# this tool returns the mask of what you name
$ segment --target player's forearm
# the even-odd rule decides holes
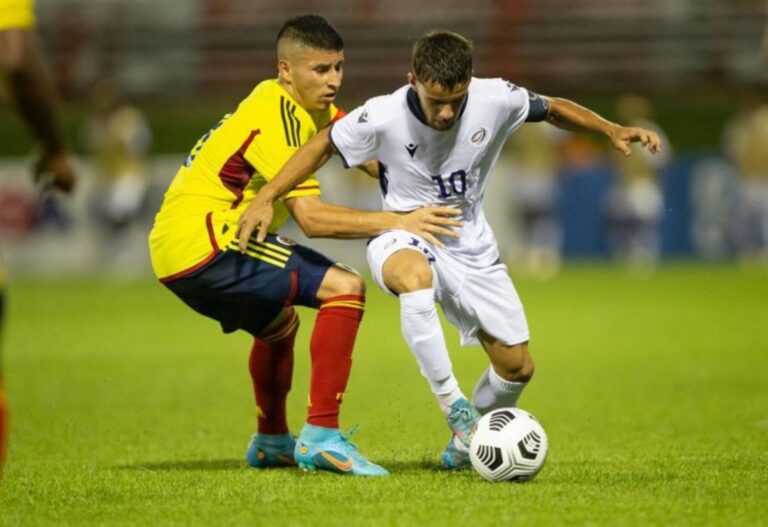
[[[259,190],[258,199],[264,202],[273,202],[307,179],[327,162],[334,153],[328,137],[328,129],[324,129],[316,135],[294,153],[275,177]]]
[[[50,154],[61,154],[64,150],[64,145],[54,109],[53,97],[44,86],[39,77],[40,73],[23,71],[9,75],[9,83],[13,98],[17,106],[18,111],[42,146],[45,151]]]
[[[9,93],[20,115],[27,124],[47,154],[54,155],[64,153],[64,144],[55,112],[55,99],[41,57],[37,51],[33,33],[23,30],[13,30],[4,33],[0,41],[0,53],[2,57],[2,64]]]
[[[547,117],[547,121],[553,125],[563,129],[579,132],[591,132],[611,136],[611,131],[618,127],[618,125],[607,120],[596,113],[570,100],[559,98],[548,98],[549,108]]]
[[[323,202],[317,197],[310,198],[296,198],[286,202],[294,217],[304,233],[309,237],[317,237],[347,239],[365,238],[377,235],[387,230],[404,228],[404,216],[393,212],[383,212],[363,211],[330,204]]]

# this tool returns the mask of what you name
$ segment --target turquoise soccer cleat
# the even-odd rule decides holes
[[[282,467],[287,466],[296,466],[296,461],[294,460],[295,438],[292,434],[273,435],[256,433],[252,437],[246,453],[246,458],[249,465],[255,468]]]
[[[448,470],[462,470],[470,467],[471,463],[468,449],[463,448],[463,444],[459,442],[462,446],[461,448],[457,446],[455,436],[452,436],[442,454],[442,467]]]
[[[306,424],[303,429],[297,441],[294,453],[294,457],[300,468],[306,471],[313,471],[317,469],[343,474],[359,476],[384,476],[390,474],[386,469],[367,460],[357,449],[356,445],[349,441],[349,437],[355,432],[356,428],[345,434],[336,429],[325,428]]]
[[[468,449],[476,426],[481,416],[465,397],[456,401],[451,405],[447,420],[449,427],[458,440]]]

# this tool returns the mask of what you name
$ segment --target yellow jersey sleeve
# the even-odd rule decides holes
[[[35,21],[33,0],[0,0],[0,30],[17,29],[29,29],[35,25]]]

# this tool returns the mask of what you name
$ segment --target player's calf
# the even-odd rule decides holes
[[[534,372],[535,366],[534,362],[528,350],[528,341],[512,345],[508,345],[480,330],[478,337],[482,345],[486,351],[493,367],[494,372],[502,379],[509,382],[528,382],[532,377]]]

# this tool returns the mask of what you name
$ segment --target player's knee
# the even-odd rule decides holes
[[[433,284],[433,278],[432,271],[429,265],[417,265],[405,272],[401,270],[397,273],[391,273],[389,277],[385,277],[385,282],[395,293],[400,294],[431,288]]]
[[[353,268],[337,264],[336,266],[330,268],[323,280],[317,294],[318,300],[323,301],[329,298],[344,295],[350,295],[365,296],[365,283],[363,278]]]
[[[338,286],[341,292],[338,294],[343,295],[347,294],[352,295],[364,296],[365,294],[366,287],[364,279],[360,275],[349,272],[351,273],[345,273],[339,280]]]
[[[358,274],[350,272],[344,272],[340,273],[337,273],[333,282],[333,289],[337,295],[352,295],[365,296],[365,280]]]

